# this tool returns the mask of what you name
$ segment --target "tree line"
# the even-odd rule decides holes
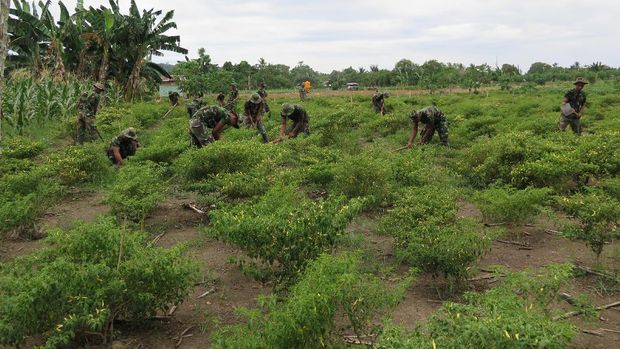
[[[556,81],[569,81],[581,76],[591,81],[612,79],[620,77],[620,69],[610,67],[599,62],[588,65],[582,65],[578,62],[567,68],[558,65],[539,62],[533,63],[525,73],[517,65],[507,64],[493,67],[487,64],[475,65],[466,65],[458,63],[443,63],[433,59],[419,65],[408,59],[400,59],[392,69],[382,69],[373,64],[367,69],[363,67],[357,68],[349,67],[342,70],[334,70],[328,74],[318,72],[303,62],[299,62],[294,68],[283,64],[270,64],[262,58],[255,64],[244,61],[234,64],[228,61],[221,66],[212,63],[211,59],[204,49],[199,49],[198,58],[177,63],[171,70],[180,88],[190,95],[195,95],[225,91],[231,83],[237,83],[241,88],[255,89],[260,82],[265,82],[270,89],[285,89],[294,88],[304,81],[309,80],[316,86],[324,86],[334,89],[344,88],[347,83],[354,82],[365,88],[376,87],[406,87],[427,89],[431,91],[452,87],[461,87],[475,92],[481,85],[498,84],[505,89],[510,89],[513,84],[525,82],[540,84]]]
[[[73,12],[70,12],[62,1],[58,2],[60,15],[55,19],[50,8],[51,0],[31,4],[24,0],[13,0],[8,19],[8,43],[7,72],[19,69],[28,69],[33,77],[50,76],[58,80],[65,80],[72,77],[97,81],[104,83],[111,82],[121,85],[126,101],[141,97],[144,92],[156,87],[161,81],[161,76],[169,76],[167,71],[149,59],[153,56],[162,56],[164,50],[186,54],[187,50],[180,46],[180,36],[165,34],[170,30],[177,27],[173,19],[174,11],[163,12],[155,9],[140,10],[134,0],[132,0],[127,14],[122,12],[117,0],[109,0],[109,7],[105,6],[84,8],[83,0],[78,1]]]

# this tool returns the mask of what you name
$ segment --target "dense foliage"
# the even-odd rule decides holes
[[[167,250],[146,245],[143,234],[126,230],[108,218],[90,224],[83,224],[70,231],[53,231],[46,241],[52,246],[37,251],[30,255],[0,266],[0,343],[4,345],[21,345],[28,335],[44,334],[46,348],[67,347],[76,336],[93,332],[100,335],[105,342],[111,334],[114,319],[133,321],[145,320],[157,311],[183,301],[196,277],[197,268],[190,260],[181,256],[181,247]]]
[[[322,255],[301,274],[299,282],[293,287],[284,303],[279,303],[272,297],[262,300],[263,309],[242,309],[241,314],[248,319],[246,324],[224,327],[215,335],[214,348],[256,349],[261,348],[304,348],[333,347],[344,344],[335,335],[336,326],[335,316],[338,311],[345,313],[350,326],[357,335],[369,335],[375,332],[372,321],[376,320],[392,306],[396,305],[403,294],[404,289],[412,282],[412,276],[407,277],[396,287],[386,288],[376,276],[361,272],[359,259],[351,255],[336,256]]]
[[[548,308],[561,286],[565,285],[571,274],[569,265],[556,265],[536,274],[526,272],[510,274],[502,285],[480,294],[472,292],[465,295],[465,304],[447,303],[434,313],[428,321],[409,334],[405,334],[396,327],[389,326],[384,333],[378,347],[382,349],[445,348],[481,348],[485,347],[500,348],[566,348],[577,333],[576,327],[566,321],[554,321],[548,313]]]

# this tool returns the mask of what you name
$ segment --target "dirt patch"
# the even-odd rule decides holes
[[[76,192],[70,194],[67,198],[47,211],[39,221],[39,225],[44,232],[54,228],[60,228],[66,230],[71,229],[77,221],[88,222],[92,222],[99,216],[107,214],[110,210],[110,206],[102,203],[103,197],[103,192],[86,193],[80,192]]]

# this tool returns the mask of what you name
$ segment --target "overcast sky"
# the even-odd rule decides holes
[[[502,64],[513,63],[526,71],[533,62],[540,61],[568,66],[577,61],[585,65],[597,61],[616,67],[620,66],[619,23],[620,1],[616,0],[432,0],[428,1],[406,0],[308,0],[304,1],[216,0],[199,1],[181,0],[137,0],[138,8],[174,10],[182,46],[190,51],[189,57],[195,57],[199,48],[204,47],[215,63],[247,61],[254,65],[261,56],[271,63],[282,63],[294,67],[300,60],[322,72],[376,64],[381,68],[391,69],[399,59],[408,58],[420,64],[429,59],[435,59],[446,62]],[[176,54],[168,54],[156,61],[173,63],[184,58]],[[86,6],[108,4],[107,0],[84,0]],[[121,7],[126,14],[130,0],[120,0]],[[76,0],[65,0],[66,7],[73,8]]]

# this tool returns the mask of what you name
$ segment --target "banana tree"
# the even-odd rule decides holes
[[[140,90],[140,85],[143,67],[148,63],[151,56],[163,56],[162,51],[171,51],[186,54],[187,50],[179,46],[180,40],[180,36],[169,36],[164,34],[169,30],[177,28],[176,22],[171,22],[174,15],[174,11],[169,11],[158,21],[162,11],[149,10],[140,12],[134,0],[131,0],[130,13],[126,18],[126,30],[124,30],[124,46],[127,50],[127,56],[131,65],[131,71],[127,80],[125,88],[125,96],[126,100],[133,100],[137,95]]]
[[[113,0],[110,0],[110,9],[103,6],[97,9],[90,7],[86,15],[86,19],[90,26],[90,32],[83,34],[84,38],[92,42],[96,43],[101,52],[101,62],[99,67],[97,76],[99,81],[103,83],[107,81],[110,62],[110,52],[115,41],[116,29],[122,27],[123,15],[120,14],[118,3]]]

